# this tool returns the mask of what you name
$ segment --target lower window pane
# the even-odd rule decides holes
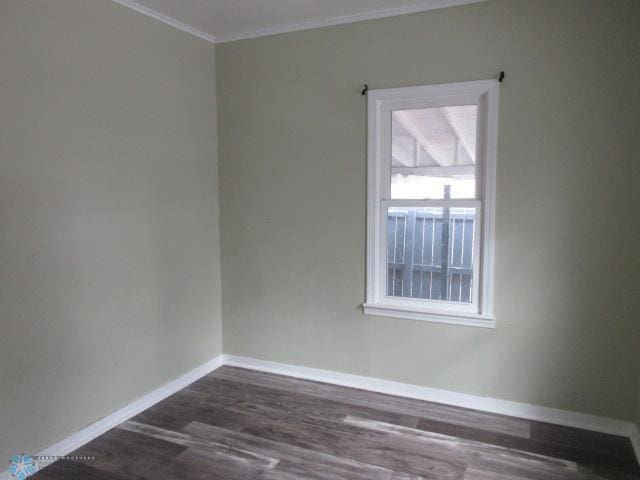
[[[476,208],[439,208],[390,207],[388,211],[387,228],[387,296],[432,300],[441,300],[459,303],[472,303],[474,255]]]

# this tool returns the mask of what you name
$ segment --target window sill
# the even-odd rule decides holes
[[[496,324],[494,316],[458,312],[444,313],[438,313],[410,307],[401,307],[389,305],[364,303],[363,306],[364,314],[371,315],[406,319],[458,325],[479,327],[484,328],[495,328]]]

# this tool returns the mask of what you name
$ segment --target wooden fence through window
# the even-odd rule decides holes
[[[475,215],[471,213],[460,213],[459,209],[444,208],[432,212],[413,209],[400,210],[396,209],[388,213],[387,232],[387,295],[392,296],[453,301],[458,302],[471,302],[472,296],[474,233]]]

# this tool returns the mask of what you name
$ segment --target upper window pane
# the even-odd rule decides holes
[[[476,155],[477,105],[464,105],[420,109],[398,110],[392,112],[391,157],[391,199],[446,199],[445,191],[449,191],[450,198],[476,198]]]

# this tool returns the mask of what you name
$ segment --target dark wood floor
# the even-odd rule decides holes
[[[98,480],[109,479],[258,480],[418,480],[422,479],[441,480],[550,480],[581,479],[640,480],[640,471],[630,441],[625,438],[403,398],[230,367],[223,367],[77,450],[73,455],[95,457],[85,461],[60,460],[30,478],[41,480],[77,479]]]

